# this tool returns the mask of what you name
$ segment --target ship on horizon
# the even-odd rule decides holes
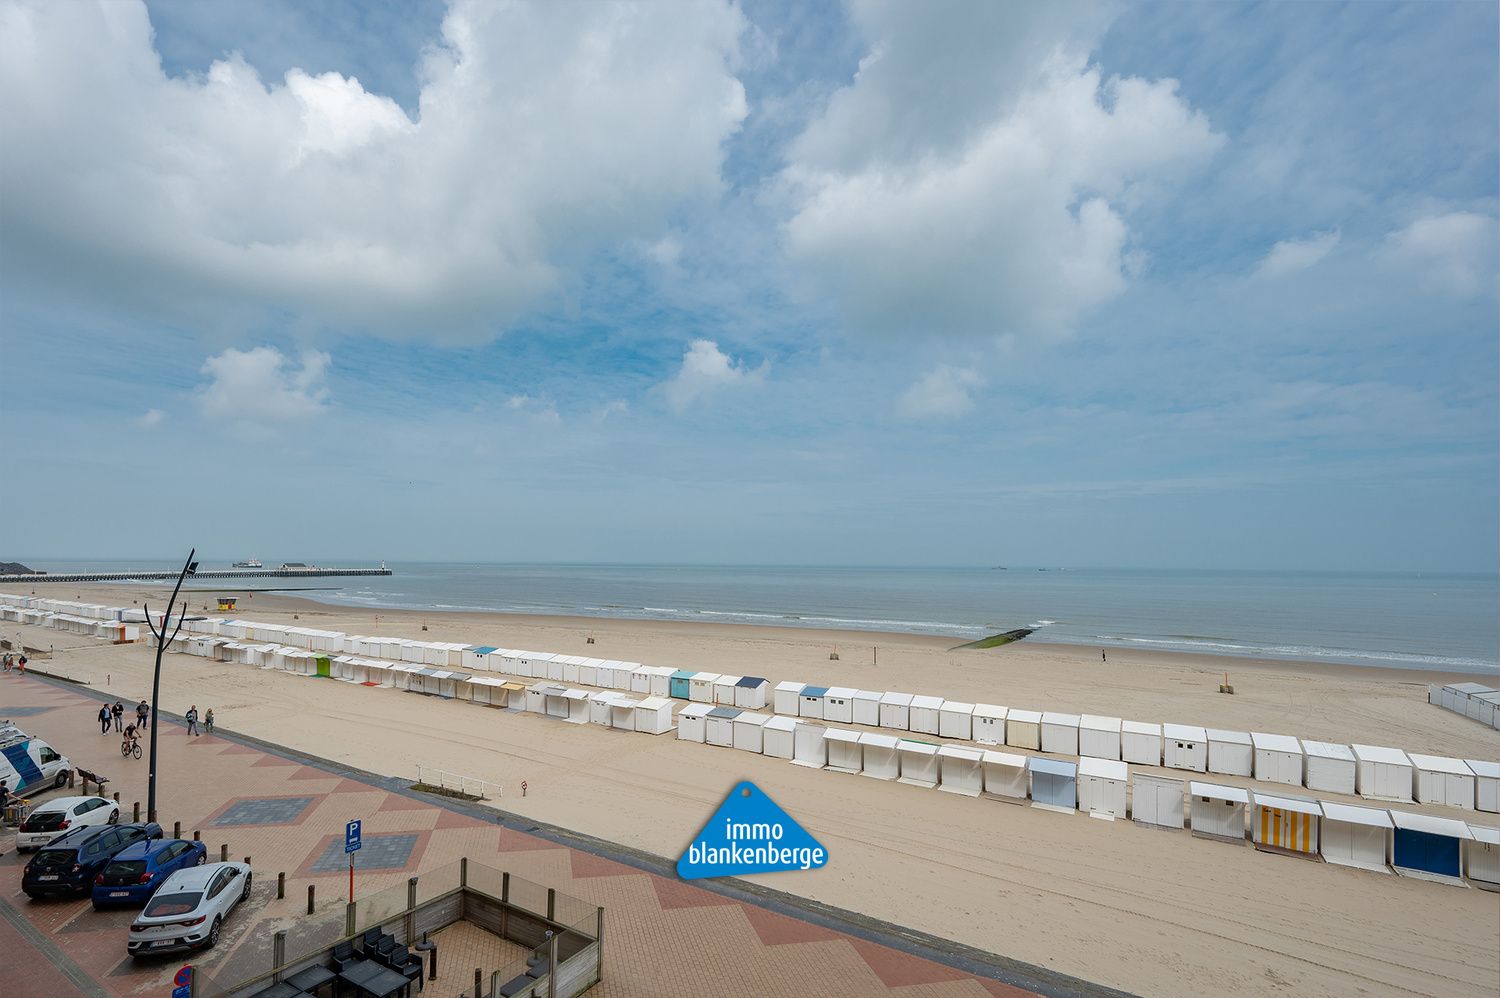
[[[231,568],[240,569],[260,569],[264,567],[260,560],[252,559],[232,563]]]

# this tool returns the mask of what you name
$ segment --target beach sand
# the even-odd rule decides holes
[[[746,753],[457,703],[168,655],[161,699],[166,710],[214,707],[219,726],[377,772],[414,778],[417,763],[505,784],[502,808],[675,859],[737,780],[752,779],[831,851],[823,870],[747,878],[792,893],[1141,994],[1493,994],[1500,975],[1500,902],[1491,894],[1288,858],[1191,836],[807,769]],[[987,651],[950,652],[958,639],[714,625],[379,611],[337,608],[260,593],[241,603],[237,616],[368,634],[472,642],[881,690],[892,689],[1007,705],[1375,743],[1444,755],[1500,759],[1500,734],[1426,703],[1425,684],[1452,677],[1391,670],[1110,650],[1106,665],[1097,650],[1025,643]],[[34,664],[135,700],[149,691],[150,647],[113,647],[65,633],[6,624],[3,633],[57,653]],[[132,599],[163,600],[159,590],[69,586],[58,594],[129,606]],[[1495,826],[1498,816],[1442,808],[1413,808]],[[1237,695],[1216,693],[1226,668]]]

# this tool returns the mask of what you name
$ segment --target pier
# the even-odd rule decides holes
[[[266,578],[288,578],[303,579],[366,576],[389,576],[394,573],[388,568],[311,568],[300,568],[199,570],[189,575],[189,579],[244,580]],[[123,582],[172,581],[178,577],[178,571],[146,571],[140,572],[85,573],[73,574],[0,574],[0,585],[7,584]]]

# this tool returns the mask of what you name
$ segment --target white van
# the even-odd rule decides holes
[[[28,792],[36,792],[49,787],[62,787],[67,781],[72,769],[71,762],[43,740],[18,732],[0,740],[0,781],[4,781],[11,792],[24,795]]]

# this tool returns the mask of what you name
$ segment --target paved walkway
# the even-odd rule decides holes
[[[191,737],[168,719],[160,731],[160,821],[169,836],[179,820],[186,838],[198,829],[213,859],[226,844],[233,859],[251,858],[256,880],[251,902],[231,918],[219,947],[197,961],[224,985],[270,969],[269,937],[274,930],[306,924],[341,925],[349,878],[341,837],[345,821],[361,817],[365,842],[355,889],[362,896],[442,868],[464,856],[606,908],[605,980],[591,994],[599,996],[805,995],[862,997],[890,995],[938,998],[1106,993],[1086,984],[732,880],[689,884],[671,875],[669,863],[515,817],[409,794],[401,784],[226,735]],[[180,960],[136,964],[123,954],[129,912],[94,912],[87,901],[28,901],[19,889],[21,866],[7,832],[0,847],[0,951],[23,954],[6,965],[40,968],[34,973],[7,973],[6,994],[14,998],[165,994]],[[38,677],[0,674],[0,719],[13,710],[23,728],[58,747],[76,763],[111,777],[127,820],[134,800],[145,800],[146,760],[121,760],[117,734],[101,735],[93,719],[99,702],[90,692]],[[317,914],[306,915],[307,885],[317,888]],[[287,874],[286,899],[275,899],[276,873]]]

